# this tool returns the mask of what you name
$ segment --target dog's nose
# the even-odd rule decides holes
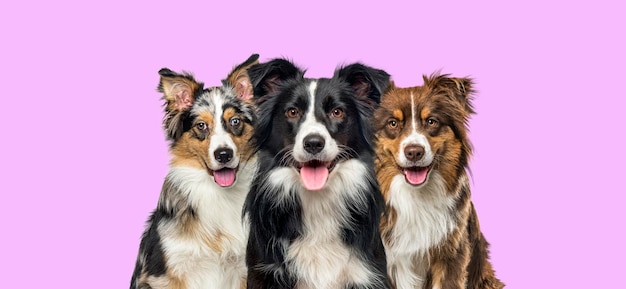
[[[218,148],[214,153],[215,159],[220,163],[226,163],[233,159],[233,150],[229,148]]]
[[[325,143],[324,139],[321,135],[317,134],[312,134],[307,136],[306,136],[303,141],[304,148],[307,152],[312,154],[316,154],[320,152],[324,149]]]
[[[404,152],[406,158],[410,161],[417,161],[421,159],[424,155],[425,150],[423,146],[419,145],[409,145],[405,147]]]

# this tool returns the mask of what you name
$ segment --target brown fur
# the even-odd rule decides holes
[[[416,117],[416,130],[427,138],[434,156],[430,170],[439,173],[445,185],[445,195],[454,201],[453,207],[446,213],[455,224],[453,228],[439,244],[430,247],[425,258],[414,258],[413,270],[425,265],[427,269],[423,288],[479,288],[490,289],[503,288],[504,284],[496,278],[488,258],[488,244],[481,233],[476,213],[470,198],[470,188],[466,171],[472,148],[467,136],[467,125],[470,115],[474,113],[471,103],[472,93],[472,80],[467,78],[452,78],[446,75],[434,75],[424,78],[424,85],[405,88],[399,88],[392,85],[382,99],[380,107],[375,113],[374,126],[377,138],[376,161],[376,172],[387,207],[387,213],[381,221],[381,231],[387,247],[395,245],[394,234],[399,212],[389,201],[392,197],[391,186],[393,178],[404,173],[397,163],[397,156],[402,153],[400,144],[412,131],[411,118]],[[420,227],[410,232],[399,232],[403,234],[419,234]],[[421,189],[416,188],[410,193],[419,194]],[[411,108],[411,96],[415,107]],[[436,120],[429,124],[429,119]],[[421,186],[427,185],[428,179]]]

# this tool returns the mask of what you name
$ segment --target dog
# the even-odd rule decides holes
[[[383,95],[380,106],[375,112],[374,125],[377,142],[375,166],[378,181],[385,200],[387,214],[381,220],[381,228],[388,261],[388,274],[394,288],[404,289],[411,288],[503,288],[504,284],[496,278],[488,257],[488,244],[480,230],[475,208],[470,198],[470,185],[468,179],[468,164],[472,151],[472,146],[468,138],[468,119],[475,112],[472,105],[473,93],[473,80],[469,78],[456,78],[436,73],[428,77],[424,76],[424,85],[400,89],[391,82],[389,90]]]
[[[251,66],[258,63],[258,55],[253,54],[248,60],[233,69],[221,86],[204,89],[203,83],[197,82],[191,74],[174,72],[166,68],[161,69],[158,91],[162,93],[165,104],[164,128],[170,144],[169,150],[171,154],[170,168],[163,185],[157,207],[149,218],[141,240],[136,266],[131,281],[130,288],[175,288],[179,289],[202,288],[244,288],[247,271],[245,264],[245,250],[247,242],[247,230],[242,222],[242,208],[256,169],[256,159],[249,141],[253,134],[253,125],[256,118],[254,106],[251,102],[252,88],[246,71]]]
[[[384,205],[374,172],[373,132],[369,122],[375,108],[388,84],[389,76],[386,72],[357,63],[337,69],[332,78],[309,79],[304,77],[304,71],[286,59],[276,59],[251,67],[248,72],[254,89],[255,102],[258,108],[258,120],[253,138],[257,147],[259,168],[244,207],[246,220],[250,227],[246,259],[248,268],[248,288],[295,288],[302,289],[325,288],[388,288],[386,273],[386,259],[378,225]]]

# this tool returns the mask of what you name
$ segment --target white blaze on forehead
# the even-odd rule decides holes
[[[324,161],[331,161],[336,157],[339,151],[336,141],[331,137],[324,123],[318,120],[315,115],[315,95],[317,87],[317,81],[311,81],[308,88],[309,102],[307,109],[304,115],[304,120],[300,125],[297,132],[294,147],[294,157],[296,161],[303,162],[310,161],[314,157],[304,150],[304,138],[312,134],[318,134],[324,139],[325,143],[324,149],[315,157]]]
[[[410,97],[411,95],[411,119],[413,132],[417,130],[417,125],[416,123],[417,119],[415,109],[415,105],[414,96],[412,92],[411,91]]]
[[[209,152],[210,164],[211,169],[217,169],[221,167],[221,165],[215,158],[215,151],[220,148],[229,148],[233,150],[233,158],[227,167],[233,167],[237,165],[239,160],[236,146],[232,139],[230,134],[225,130],[222,123],[223,117],[223,110],[224,100],[218,91],[213,91],[210,96],[213,106],[214,111],[212,112],[214,116],[213,120],[212,129],[210,136]]]
[[[415,98],[412,92],[411,95],[411,125],[411,133],[401,141],[400,145],[400,149],[398,153],[397,159],[399,164],[404,167],[415,166],[427,166],[431,164],[433,160],[434,156],[429,143],[428,139],[425,135],[418,131],[418,121],[420,120],[420,116],[416,114]],[[410,145],[418,145],[424,147],[424,155],[422,159],[416,162],[412,162],[407,159],[404,153],[405,148]]]

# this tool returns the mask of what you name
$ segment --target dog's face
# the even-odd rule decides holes
[[[438,171],[448,186],[452,186],[459,175],[466,167],[471,151],[471,146],[467,138],[467,122],[472,110],[470,96],[472,83],[471,79],[433,75],[429,77],[424,77],[424,86],[401,88],[393,87],[383,96],[380,107],[375,113],[375,121],[377,144],[377,172],[382,183],[387,182],[397,175],[402,174],[408,184],[418,187],[426,184],[432,171]]]
[[[258,56],[254,55],[232,72],[222,86],[203,89],[203,84],[197,82],[190,74],[178,74],[168,69],[160,69],[161,79],[158,90],[164,94],[166,115],[164,123],[168,137],[172,142],[170,151],[172,155],[171,166],[188,166],[206,170],[209,175],[213,176],[214,180],[219,186],[226,187],[232,186],[236,180],[237,172],[242,161],[248,158],[252,150],[249,145],[249,141],[253,133],[254,111],[252,105],[244,100],[252,97],[252,87],[245,71],[250,66],[257,63]]]
[[[255,89],[260,118],[256,137],[261,150],[275,157],[278,166],[292,167],[299,173],[302,184],[307,190],[319,190],[323,188],[332,171],[339,162],[356,157],[371,150],[370,142],[373,136],[368,123],[368,117],[372,115],[372,103],[377,103],[381,92],[387,87],[388,75],[382,71],[369,68],[359,64],[354,64],[338,70],[333,78],[307,79],[303,77],[303,72],[288,61],[282,60],[275,60],[252,68],[249,73]]]

